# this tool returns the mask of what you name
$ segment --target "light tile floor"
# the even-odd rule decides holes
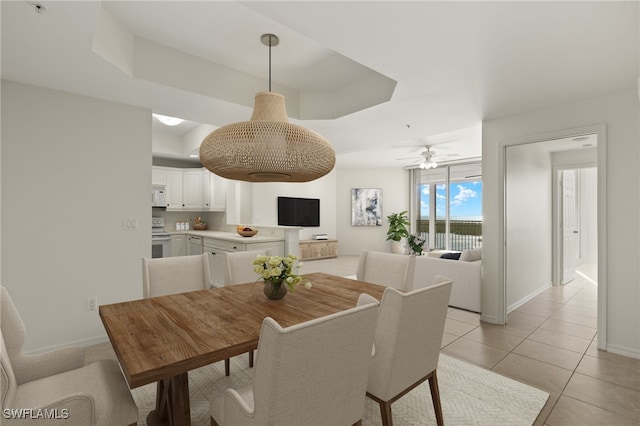
[[[598,350],[596,344],[597,296],[597,269],[592,265],[585,265],[580,268],[575,280],[563,287],[552,287],[508,315],[508,324],[503,326],[480,322],[478,314],[450,308],[441,347],[442,352],[544,390],[551,395],[534,425],[546,425],[640,425],[640,360]],[[308,261],[302,266],[301,273],[326,272],[341,275],[355,274],[358,256],[341,256],[336,259]]]
[[[596,345],[597,273],[594,267],[589,265],[582,268],[574,281],[564,286],[551,288],[508,315],[508,324],[502,326],[480,322],[478,314],[450,308],[441,345],[442,352],[549,392],[550,397],[534,425],[605,425],[609,426],[640,425],[640,360],[598,350]],[[343,276],[355,274],[359,256],[341,256],[335,259],[307,261],[300,269],[300,273],[325,272]],[[107,342],[88,349],[87,361],[114,356]]]

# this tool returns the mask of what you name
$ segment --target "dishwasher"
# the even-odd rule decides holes
[[[193,255],[200,255],[204,253],[203,250],[203,238],[199,236],[194,236],[190,235],[188,238],[189,244],[188,242],[188,247],[189,251],[188,254]]]

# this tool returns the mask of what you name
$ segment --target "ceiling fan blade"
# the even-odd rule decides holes
[[[414,157],[408,157],[396,158],[396,160],[418,160],[424,157],[416,156],[412,156]]]
[[[435,154],[432,156],[436,158],[453,157],[457,157],[461,154],[456,153],[453,153],[449,154]]]

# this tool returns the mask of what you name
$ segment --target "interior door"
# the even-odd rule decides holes
[[[575,273],[579,252],[579,235],[577,215],[577,186],[576,170],[563,170],[561,178],[562,200],[562,213],[563,271],[561,283],[566,284],[575,279]]]

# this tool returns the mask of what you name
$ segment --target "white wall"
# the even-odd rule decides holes
[[[2,80],[2,179],[1,202],[2,256],[1,283],[7,288],[27,327],[26,349],[40,349],[72,343],[91,343],[106,336],[97,311],[86,311],[86,298],[97,297],[99,305],[142,297],[140,257],[150,256],[151,207],[148,200],[151,181],[151,114],[148,110]],[[138,219],[138,230],[124,230],[124,218]]]
[[[552,171],[550,154],[538,144],[526,144],[507,148],[506,165],[507,190],[506,203],[506,278],[507,312],[517,308],[552,284]]]
[[[178,136],[167,133],[157,132],[152,132],[152,150],[159,153],[168,154],[179,156],[185,155],[182,148],[182,139]]]
[[[358,255],[362,249],[388,252],[390,248],[389,241],[385,241],[388,228],[387,216],[393,213],[409,210],[409,172],[400,168],[363,169],[357,168],[339,168],[335,197],[337,201],[336,218],[338,240],[338,251],[340,255]],[[352,226],[351,221],[351,188],[382,188],[382,211],[383,221],[382,226]]]
[[[483,319],[494,322],[499,321],[504,304],[503,281],[503,208],[501,175],[504,160],[502,147],[508,143],[516,143],[519,139],[538,137],[544,141],[546,134],[602,123],[606,124],[607,147],[606,158],[606,170],[601,182],[606,182],[607,200],[598,200],[600,206],[606,209],[606,241],[599,241],[600,246],[606,245],[607,261],[606,268],[599,267],[599,274],[607,274],[598,281],[607,283],[606,308],[606,348],[611,351],[640,358],[640,269],[638,265],[640,243],[638,239],[628,237],[640,235],[639,208],[640,191],[639,160],[639,119],[640,111],[637,88],[629,91],[553,107],[520,115],[488,120],[483,123],[483,247],[483,288],[482,305]]]
[[[335,195],[336,181],[336,172],[335,168],[332,172],[314,181],[303,183],[252,183],[251,215],[252,223],[258,226],[262,225],[277,226],[277,196],[309,198],[320,198],[320,227],[302,227],[299,236],[300,240],[311,239],[313,234],[326,233],[329,238],[336,238],[336,199]]]

